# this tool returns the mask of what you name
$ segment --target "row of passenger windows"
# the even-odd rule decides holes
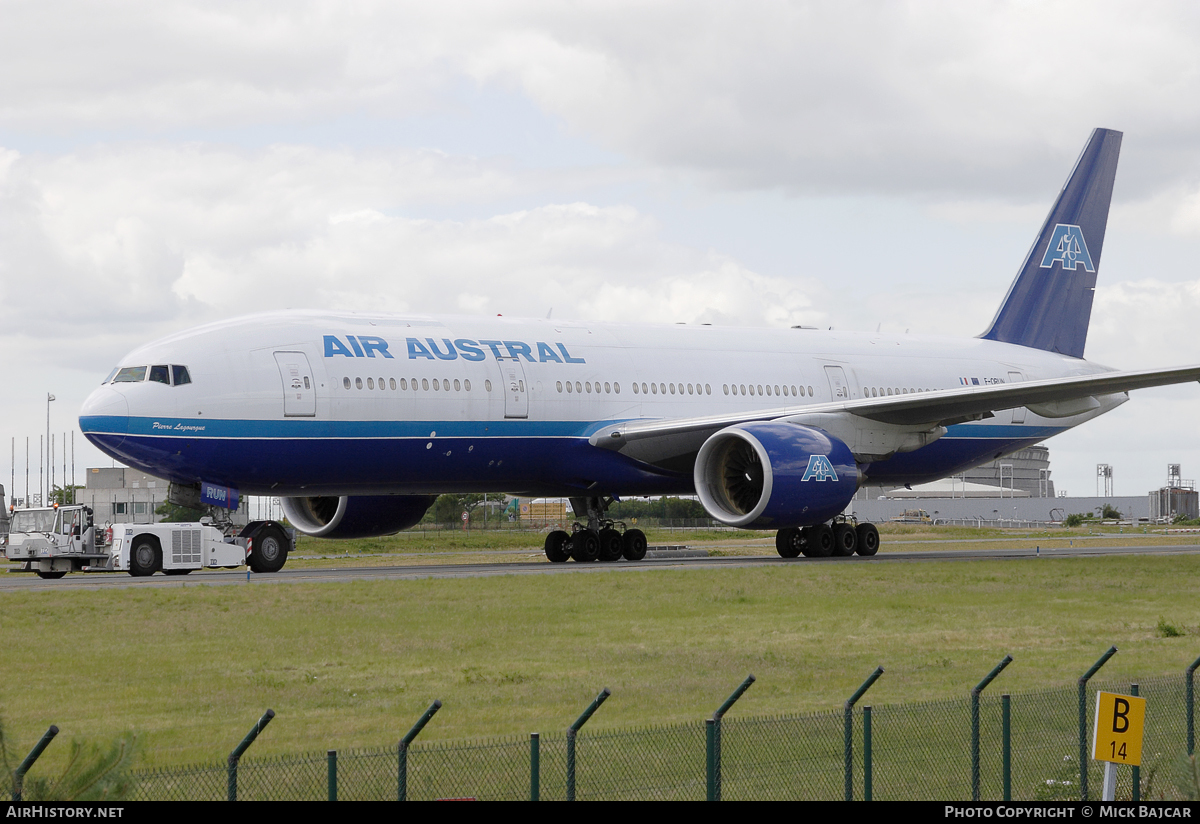
[[[149,368],[149,380],[171,385],[173,372],[174,386],[191,382],[185,366],[141,366],[116,369],[109,379],[113,382],[144,381]],[[813,386],[780,385],[726,384],[721,387],[725,395],[815,397]],[[640,383],[634,382],[632,386],[634,394],[712,395],[710,384]],[[581,381],[556,381],[558,393],[621,394],[620,383]],[[361,378],[343,377],[344,389],[395,390],[409,391],[409,379]],[[471,380],[412,378],[410,387],[415,391],[471,391]],[[910,388],[864,387],[864,394],[873,397],[897,395],[929,391]],[[491,380],[485,380],[485,391],[492,392]]]
[[[814,387],[778,385],[726,385],[722,387],[725,395],[814,396]],[[659,383],[634,382],[632,386],[634,394],[673,395],[712,395],[710,384]],[[621,386],[618,382],[556,381],[557,393],[580,394],[621,394]],[[408,391],[410,386],[409,379],[361,378],[342,377],[344,389],[395,390]],[[459,391],[471,391],[470,380],[413,378],[410,383],[413,390],[430,391]],[[485,391],[492,392],[491,380],[485,380]]]
[[[806,396],[814,396],[813,386],[807,386],[807,393],[805,386],[771,385],[737,385],[722,385],[725,395],[743,395]]]
[[[471,391],[471,383],[469,379],[461,381],[455,378],[452,383],[449,379],[421,379],[413,378],[410,383],[413,390],[450,392],[453,385],[453,391]],[[402,378],[397,382],[396,378],[386,379],[381,377],[377,380],[368,376],[365,380],[365,386],[366,390],[385,389],[409,391],[409,379]],[[343,377],[343,387],[348,390],[354,388],[360,390],[364,389],[364,379],[360,377],[353,378]],[[485,391],[492,392],[491,380],[485,380]]]
[[[666,395],[666,393],[683,395],[685,390],[685,384],[658,384],[652,383],[648,384],[643,382],[640,386],[640,394],[661,394]],[[689,383],[686,387],[687,394],[711,394],[711,387],[706,384],[702,386],[698,384],[693,385]],[[635,394],[639,394],[639,384],[635,382],[633,386]]]
[[[557,391],[563,394],[565,386],[565,393],[593,393],[593,383],[589,381],[582,382],[576,381],[573,384],[570,380],[565,382],[559,381],[556,384]],[[605,382],[603,385],[603,391],[607,394],[611,393],[620,394],[621,390],[619,383],[611,383]],[[594,389],[595,393],[600,394],[602,386],[598,380],[594,385]],[[637,385],[634,383],[634,391],[637,392]]]
[[[101,385],[111,382],[116,383],[149,381],[176,386],[191,383],[190,375],[186,366],[178,365],[154,365],[150,366],[119,367],[114,369]]]
[[[869,395],[871,397],[876,397],[897,395],[931,391],[926,389],[918,390],[913,388],[871,387],[864,387],[864,396]]]

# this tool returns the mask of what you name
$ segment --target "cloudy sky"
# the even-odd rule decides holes
[[[813,325],[971,336],[984,330],[1092,127],[1119,128],[1125,136],[1086,355],[1114,367],[1133,368],[1200,363],[1200,6],[1190,2],[634,3],[108,2],[0,2],[0,360],[8,377],[0,396],[0,437],[17,439],[16,493],[24,493],[24,439],[31,435],[33,477],[51,391],[50,427],[60,437],[74,426],[82,400],[126,351],[155,337],[207,321],[272,308],[417,311],[759,326]],[[1138,392],[1123,408],[1050,442],[1053,479],[1072,494],[1093,494],[1096,463],[1113,464],[1117,494],[1140,494],[1163,483],[1167,462],[1182,462],[1184,477],[1200,477],[1200,386]],[[110,463],[76,436],[76,466]],[[0,483],[10,484],[10,443],[1,444]]]

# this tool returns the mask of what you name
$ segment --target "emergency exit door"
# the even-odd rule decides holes
[[[307,357],[302,352],[275,352],[274,356],[281,375],[284,399],[284,417],[302,417],[315,416],[315,384]]]

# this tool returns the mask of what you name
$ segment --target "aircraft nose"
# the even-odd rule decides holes
[[[115,457],[111,450],[117,448],[124,442],[127,432],[129,412],[128,403],[124,395],[110,386],[106,385],[94,390],[84,403],[80,413],[79,423],[82,433],[100,449]]]

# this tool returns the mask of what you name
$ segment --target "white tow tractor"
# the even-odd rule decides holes
[[[186,574],[196,569],[233,568],[247,564],[254,572],[275,572],[282,568],[292,545],[288,531],[279,523],[272,521],[252,521],[235,536],[210,522],[141,524],[116,524],[101,532],[94,527],[91,509],[85,506],[64,506],[55,508],[13,510],[5,553],[10,562],[21,563],[23,570],[34,571],[42,578],[57,579],[72,571],[125,571],[134,576],[149,576],[160,570],[169,575]]]

